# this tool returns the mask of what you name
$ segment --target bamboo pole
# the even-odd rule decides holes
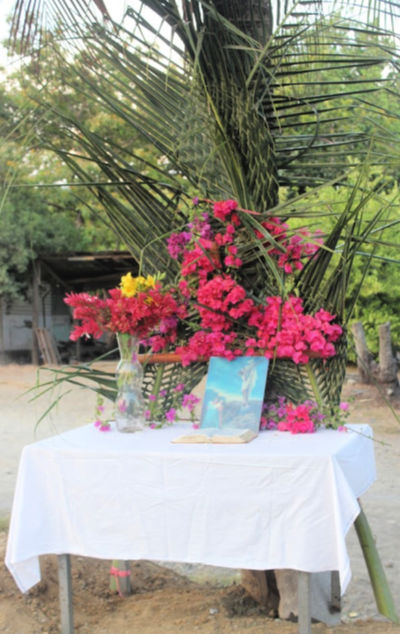
[[[398,624],[400,623],[385,573],[376,546],[372,532],[362,507],[360,513],[356,519],[354,524],[360,544],[367,567],[378,610],[381,614],[389,619],[394,623]]]

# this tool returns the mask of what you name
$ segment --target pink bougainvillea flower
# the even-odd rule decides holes
[[[195,406],[200,402],[199,398],[192,394],[184,394],[182,402],[182,406],[187,408],[189,411],[193,411]]]
[[[238,206],[237,202],[233,200],[222,200],[224,201],[215,202],[213,206],[213,210],[215,217],[223,221],[225,221]]]
[[[174,391],[177,392],[182,392],[185,388],[185,384],[183,383],[179,383],[174,387]]]
[[[168,422],[172,422],[175,420],[176,416],[176,410],[175,408],[171,408],[166,412],[165,417]]]

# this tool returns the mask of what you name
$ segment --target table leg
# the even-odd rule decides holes
[[[330,613],[341,612],[341,593],[339,571],[331,571],[331,597],[329,607]]]
[[[58,555],[59,596],[61,623],[61,634],[74,634],[73,617],[72,592],[71,567],[70,557],[69,554]]]
[[[298,634],[311,634],[311,573],[302,571],[298,571]]]

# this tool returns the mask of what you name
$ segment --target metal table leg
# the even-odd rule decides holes
[[[337,571],[331,571],[331,596],[330,600],[329,609],[331,613],[340,612],[341,610],[341,592],[339,572]]]
[[[311,573],[302,571],[298,571],[298,634],[311,634]]]
[[[58,563],[59,589],[60,615],[61,615],[61,634],[74,634],[73,617],[72,590],[71,569],[70,556],[67,554],[57,555]]]

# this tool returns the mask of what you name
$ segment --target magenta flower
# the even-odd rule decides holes
[[[178,383],[174,389],[175,392],[181,392],[185,389],[185,385],[183,383],[179,383],[179,385]]]
[[[182,401],[182,406],[187,408],[189,411],[193,411],[194,408],[196,404],[200,402],[199,398],[192,394],[185,394]]]
[[[176,416],[176,410],[175,408],[171,408],[166,412],[165,417],[168,422],[172,422],[175,420]]]

